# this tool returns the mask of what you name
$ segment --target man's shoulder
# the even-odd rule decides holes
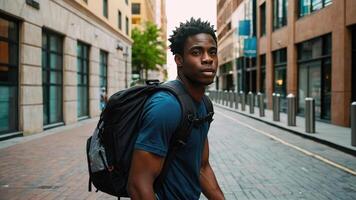
[[[145,106],[145,110],[150,112],[151,113],[158,113],[163,116],[167,115],[178,114],[178,116],[181,111],[181,109],[180,104],[177,98],[173,94],[168,91],[167,91],[161,90],[163,91],[159,91],[155,92],[152,96],[150,96]]]

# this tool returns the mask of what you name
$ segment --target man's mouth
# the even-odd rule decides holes
[[[202,73],[205,75],[210,76],[214,76],[216,71],[217,70],[209,69],[205,69],[207,70],[202,70]]]

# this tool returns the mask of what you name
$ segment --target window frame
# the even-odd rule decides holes
[[[272,15],[273,13],[272,26],[273,30],[275,30],[279,29],[288,25],[288,0],[273,0],[273,6]],[[281,3],[282,3],[282,5],[278,5]],[[282,8],[282,12],[280,9]],[[279,12],[281,11],[281,13]],[[279,15],[281,14],[281,16]],[[280,20],[282,21],[279,21]]]
[[[20,26],[19,21],[13,18],[8,16],[1,13],[0,14],[0,19],[2,19],[11,23],[15,26],[15,30],[16,32],[13,36],[15,37],[13,38],[12,38],[0,36],[0,41],[8,44],[8,48],[10,48],[10,45],[15,46],[16,54],[14,59],[14,63],[11,63],[12,58],[11,60],[10,56],[14,56],[13,54],[9,54],[8,57],[8,61],[9,62],[5,63],[6,62],[0,63],[0,67],[2,66],[8,69],[9,70],[13,70],[15,76],[14,76],[12,80],[2,81],[0,81],[0,85],[3,86],[14,87],[14,91],[11,91],[15,94],[14,96],[14,100],[11,102],[15,105],[12,111],[11,112],[15,115],[11,116],[13,117],[9,116],[8,117],[7,129],[0,131],[0,135],[5,134],[11,132],[15,132],[19,130],[19,113],[18,115],[19,108],[18,104],[19,100],[19,69],[20,41]],[[10,35],[9,30],[7,30],[8,35]]]
[[[79,92],[79,88],[83,88],[84,87],[86,91],[86,97],[85,97],[87,102],[86,109],[87,112],[82,115],[81,116],[77,107],[77,116],[79,120],[84,119],[89,117],[89,102],[89,80],[90,60],[89,61],[90,53],[90,45],[80,41],[77,41],[77,51],[78,53],[78,48],[82,48],[83,49],[86,48],[86,55],[84,55],[84,51],[82,50],[82,54],[80,55],[79,56],[77,52],[77,65],[79,61],[80,62],[81,70],[77,70],[77,87],[77,92]],[[87,83],[83,83],[83,81],[82,81],[80,83],[78,79],[83,77],[83,79],[81,80],[87,79],[84,81]],[[86,68],[87,66],[86,72],[84,72],[84,67],[83,67],[86,62],[87,64]],[[79,98],[77,98],[77,103],[79,103]],[[77,69],[79,68],[79,66],[76,67],[78,68]]]
[[[45,47],[42,42],[42,65],[41,63],[42,73],[43,105],[44,106],[43,111],[47,110],[47,118],[43,117],[43,124],[45,129],[54,127],[51,124],[56,124],[61,123],[58,125],[63,125],[63,93],[64,95],[63,88],[63,36],[53,31],[46,29],[42,29],[42,41],[44,36],[46,37],[46,42]],[[51,98],[50,95],[50,91],[51,87],[58,87],[61,94],[61,99],[59,99],[60,107],[59,111],[60,117],[55,122],[51,122],[50,116],[51,114],[51,110],[49,102]],[[55,37],[60,42],[58,47],[59,51],[52,50],[50,37]],[[60,75],[60,83],[52,83],[51,78],[51,73],[55,73]],[[59,59],[60,63],[56,68],[51,68],[52,55],[57,56],[54,58]],[[43,56],[46,56],[45,63],[43,63]],[[47,98],[45,100],[45,94],[47,94]],[[43,79],[47,76],[47,80]],[[55,61],[58,62],[58,60]]]
[[[104,0],[102,1],[103,9],[103,16],[106,18],[108,18],[109,13],[108,9],[109,7],[108,3],[109,4],[108,0]]]

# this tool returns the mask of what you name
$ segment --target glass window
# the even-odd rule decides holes
[[[129,21],[128,17],[125,18],[126,28],[126,34],[129,35]]]
[[[99,79],[100,89],[105,88],[106,91],[107,89],[107,74],[108,62],[107,64],[108,57],[108,53],[104,51],[101,50],[100,53],[100,66],[99,75]]]
[[[63,106],[62,101],[63,101],[62,94],[62,87],[63,83],[62,74],[63,76],[62,67],[62,62],[63,58],[62,49],[62,37],[59,35],[50,31],[44,30],[42,36],[42,63],[43,103],[43,125],[49,125],[54,123],[58,123],[63,121],[63,114],[62,110]]]
[[[132,14],[138,14],[138,16],[141,12],[140,13],[141,4],[139,3],[132,3]]]
[[[299,16],[302,17],[306,15],[308,15],[313,12],[321,9],[332,4],[332,0],[299,0]]]
[[[121,11],[118,11],[118,27],[121,31],[122,27],[122,15]]]
[[[320,37],[298,44],[298,112],[302,115],[304,115],[305,110],[305,97],[311,97],[315,99],[315,107],[316,117],[320,119],[330,120],[331,116],[331,34],[324,36]]]
[[[264,54],[260,56],[260,66],[261,72],[260,87],[260,91],[261,93],[265,93],[266,89],[266,55]]]
[[[274,89],[274,93],[276,93],[280,94],[281,98],[281,111],[286,112],[287,105],[286,105],[287,81],[287,50],[285,47],[284,49],[278,50],[273,52],[274,73],[274,85],[273,83]]]
[[[108,0],[103,0],[103,16],[107,18],[108,18]]]
[[[18,26],[17,22],[7,18],[0,16],[0,134],[2,134],[17,131],[18,129],[18,45],[19,47],[18,40],[19,35],[18,30]]]
[[[78,42],[77,51],[77,80],[78,78],[77,85],[77,116],[80,118],[87,117],[89,114],[89,103],[88,105],[89,99],[88,93],[89,87],[89,73],[88,75],[89,69],[89,46],[81,42]]]
[[[287,25],[287,15],[288,1],[286,0],[274,0],[273,3],[273,28],[274,30],[282,27],[286,25]]]
[[[260,7],[260,36],[264,36],[266,33],[266,3],[263,3]]]

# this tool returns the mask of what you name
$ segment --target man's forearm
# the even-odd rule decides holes
[[[207,165],[201,168],[200,175],[200,182],[202,189],[203,194],[209,199],[212,200],[223,200],[225,199],[222,191],[219,186],[213,171],[209,163]]]
[[[128,190],[131,200],[155,200],[156,198],[152,187],[147,186],[150,184],[136,184],[132,183],[128,185]]]

